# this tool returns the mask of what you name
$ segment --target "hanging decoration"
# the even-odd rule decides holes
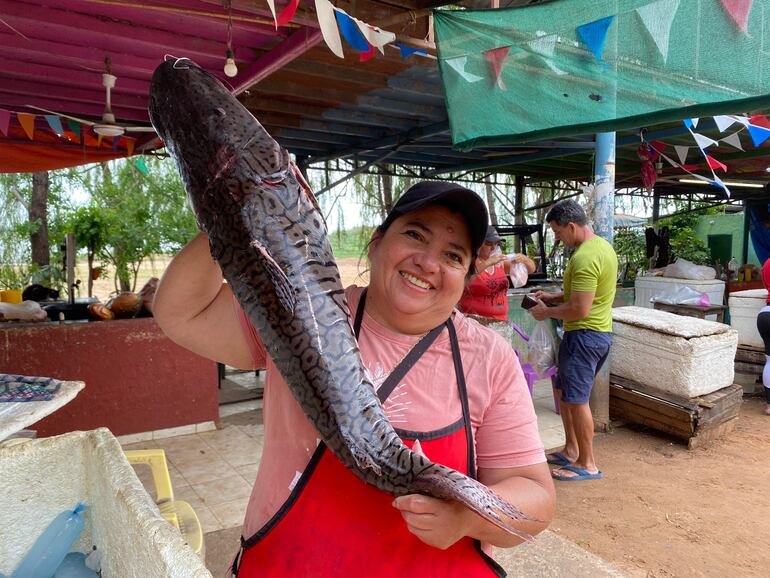
[[[465,80],[469,83],[474,83],[483,79],[483,77],[470,73],[465,70],[468,58],[467,56],[462,56],[451,59],[447,59],[445,62]]]
[[[657,179],[657,176],[653,162],[658,156],[657,151],[650,146],[643,138],[637,150],[637,156],[642,161],[641,172],[642,182],[649,195],[653,195],[653,189]]]
[[[8,128],[10,120],[10,111],[0,109],[0,132],[2,132],[4,136],[8,136]]]
[[[615,16],[609,16],[599,20],[586,24],[577,27],[576,30],[579,36],[594,55],[599,63],[606,67],[608,65],[602,60],[602,55],[609,27],[614,20]]]
[[[35,119],[36,115],[27,113],[21,113],[17,112],[16,116],[19,123],[30,140],[34,140],[34,131]]]
[[[425,56],[428,56],[428,54],[425,50],[412,47],[396,42],[395,46],[400,50],[402,58],[405,59],[414,54]]]
[[[671,26],[679,6],[679,0],[660,0],[638,8],[637,7],[636,12],[639,16],[662,57],[664,62],[667,62]]]
[[[44,117],[47,122],[49,126],[57,135],[61,136],[64,133],[61,121],[59,117],[55,115],[44,115]]]
[[[510,45],[485,51],[483,54],[488,63],[492,72],[493,80],[501,90],[506,90],[506,89],[501,76],[502,67],[510,49]]]
[[[369,45],[365,38],[352,18],[348,14],[341,10],[335,8],[335,14],[340,31],[348,44],[356,50],[360,52],[365,52],[369,50]]]
[[[743,33],[747,33],[749,12],[750,12],[752,6],[753,0],[720,0],[722,5],[731,18]]]
[[[336,23],[335,9],[329,0],[315,0],[316,13],[323,38],[327,46],[334,54],[340,58],[344,58],[342,44],[338,27]]]

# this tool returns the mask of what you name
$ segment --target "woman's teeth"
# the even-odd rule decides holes
[[[430,289],[431,285],[428,283],[419,279],[419,278],[413,276],[407,273],[401,272],[400,274],[406,279],[413,284],[421,288],[426,289]]]

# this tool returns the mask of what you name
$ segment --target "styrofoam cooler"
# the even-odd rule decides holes
[[[757,329],[756,322],[758,313],[766,304],[768,293],[766,289],[753,289],[730,293],[728,303],[730,314],[730,324],[738,333],[738,345],[746,345],[763,349],[764,343]]]
[[[674,285],[686,286],[700,293],[707,293],[712,305],[719,305],[723,304],[725,288],[725,282],[719,279],[705,280],[696,280],[657,276],[643,277],[636,277],[635,284],[635,294],[634,305],[638,307],[655,308],[651,300],[654,296],[668,292],[674,292]],[[710,315],[705,319],[716,321],[716,315]]]
[[[613,308],[613,339],[610,356],[612,373],[648,386],[688,398],[704,395],[731,385],[734,380],[734,360],[737,347],[737,332],[725,324],[633,306]]]
[[[146,578],[151,577],[212,578],[202,561],[184,541],[179,531],[166,522],[127,461],[117,440],[106,428],[96,430],[70,433],[8,446],[0,446],[0,482],[3,492],[3,506],[0,510],[0,574],[10,575],[39,536],[59,513],[81,502],[89,507],[84,513],[85,527],[73,549],[82,552],[90,552],[94,544],[101,553],[103,578]]]

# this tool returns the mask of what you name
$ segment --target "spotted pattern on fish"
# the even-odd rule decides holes
[[[200,226],[209,236],[211,253],[300,406],[330,450],[360,479],[394,495],[421,493],[439,498],[458,500],[498,526],[526,539],[531,536],[512,527],[504,518],[531,519],[482,484],[410,450],[390,425],[372,386],[367,380],[349,321],[349,312],[340,278],[317,203],[285,151],[219,81],[187,59],[165,61],[154,73],[150,96],[151,121],[175,161]]]

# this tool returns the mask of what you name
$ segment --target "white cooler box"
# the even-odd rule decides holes
[[[764,348],[764,343],[756,327],[756,321],[759,311],[765,306],[768,293],[766,289],[754,289],[729,293],[730,326],[738,332],[738,344],[759,348]]]
[[[0,448],[0,485],[3,491],[3,505],[0,509],[0,574],[10,575],[40,535],[60,512],[74,508],[79,501],[89,507],[83,514],[85,526],[72,550],[90,552],[94,544],[102,552],[102,578],[212,578],[202,561],[184,541],[180,533],[162,518],[157,507],[143,487],[114,436],[106,428],[83,432],[73,432],[53,437],[29,441]]]
[[[737,347],[737,332],[725,324],[633,306],[612,309],[613,321],[613,341],[611,349],[611,372],[616,375],[668,392],[688,398],[704,395],[734,384],[734,360]]]
[[[650,300],[656,295],[668,292],[672,292],[676,289],[675,285],[682,286],[687,286],[700,293],[707,293],[712,305],[723,305],[725,286],[725,282],[719,279],[707,280],[695,280],[656,276],[649,277],[637,277],[635,281],[635,294],[634,305],[638,307],[655,308]],[[716,315],[706,317],[707,319],[716,320]]]

